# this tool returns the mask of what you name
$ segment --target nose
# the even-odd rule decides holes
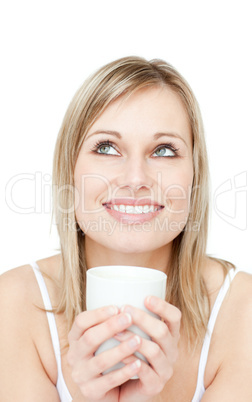
[[[149,173],[149,168],[147,162],[143,159],[137,158],[131,157],[133,158],[128,159],[122,168],[122,171],[117,180],[120,188],[130,188],[135,192],[142,188],[149,189],[153,186],[153,181]]]

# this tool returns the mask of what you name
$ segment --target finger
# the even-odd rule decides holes
[[[141,343],[141,338],[137,335],[132,335],[127,341],[123,342],[117,346],[98,355],[97,355],[89,361],[89,374],[91,378],[97,376],[113,367],[117,364],[121,362],[126,358],[133,355],[139,348]]]
[[[132,325],[132,316],[128,313],[122,313],[118,315],[110,318],[104,322],[98,325],[92,327],[85,331],[79,340],[78,345],[79,351],[82,356],[87,355],[85,356],[91,355],[96,352],[100,345],[109,339],[114,337],[115,334],[124,330]]]
[[[162,349],[157,343],[146,339],[142,339],[141,345],[139,347],[137,352],[144,356],[148,363],[151,369],[153,369],[156,373],[163,381],[167,381],[171,377],[172,373],[172,369],[178,357],[178,351],[177,347],[172,344],[168,344],[166,349],[164,352]]]
[[[92,326],[97,325],[103,322],[112,316],[117,315],[120,310],[115,306],[107,306],[94,310],[86,311],[81,313],[76,317],[72,327],[69,333],[68,338],[69,342],[78,340],[85,331]]]
[[[140,392],[144,395],[148,395],[149,397],[153,395],[156,395],[161,393],[166,383],[171,377],[173,373],[172,369],[168,369],[165,373],[165,378],[152,369],[149,365],[143,362],[142,361],[141,367],[137,374],[139,378],[140,383],[139,386]]]
[[[132,324],[132,319],[129,313],[124,313],[113,317],[111,317],[107,320],[86,330],[81,336],[78,340],[71,341],[67,356],[68,356],[68,363],[73,367],[74,362],[83,360],[83,362],[85,358],[91,357],[96,352],[100,345],[109,339],[114,337],[115,334],[124,330]]]
[[[126,365],[127,364],[132,363],[137,359],[135,355],[130,355],[132,356],[129,356],[123,359],[122,362],[123,363]]]
[[[124,312],[131,312],[132,319],[134,324],[138,327],[153,340],[159,344],[161,348],[165,351],[170,343],[173,342],[172,337],[166,324],[166,323],[152,316],[148,313],[142,310],[135,308],[131,306],[125,306],[123,309]]]
[[[124,306],[120,311],[131,313],[134,323],[151,337],[157,341],[164,338],[168,336],[168,331],[172,337],[179,337],[181,314],[179,310],[175,307],[161,299],[151,296],[145,300],[145,304],[148,309],[162,318],[164,320],[157,320],[156,318],[142,310],[131,306]]]
[[[124,331],[123,331],[114,335],[114,338],[119,341],[121,342],[126,340],[130,338],[132,336],[133,332],[131,331],[126,330]]]
[[[178,355],[177,348],[174,348],[174,345],[167,342],[167,347],[165,351],[160,348],[158,344],[152,341],[142,338],[141,343],[137,351],[144,356],[147,361],[156,372],[160,376],[164,377],[167,370],[167,366],[173,365],[176,360]],[[114,338],[120,341],[125,341],[131,337],[132,337],[132,332],[128,331],[125,331],[116,335]],[[126,364],[135,360],[135,356],[131,355],[123,360],[122,362]]]
[[[141,367],[141,363],[139,360],[135,360],[135,361],[131,363],[126,365],[122,368],[95,379],[92,381],[84,382],[80,382],[79,386],[84,397],[88,398],[86,399],[102,400],[109,391],[121,385],[129,380],[138,373]]]
[[[181,313],[179,309],[171,304],[161,299],[154,296],[148,296],[145,300],[145,306],[151,311],[159,316],[164,320],[168,327],[170,332],[173,337],[177,337],[179,335],[181,319]]]
[[[98,377],[109,369],[113,367],[117,364],[121,362],[126,358],[132,355],[139,347],[141,343],[141,338],[136,335],[130,337],[130,339],[111,349],[103,352],[100,354],[95,356],[88,360],[80,360],[75,366],[72,373],[73,380],[77,383],[90,381],[94,378]],[[136,356],[133,361],[131,360],[127,363],[132,363],[136,360]]]

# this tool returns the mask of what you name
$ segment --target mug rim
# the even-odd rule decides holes
[[[163,271],[156,269],[152,268],[135,266],[115,265],[108,265],[104,266],[100,266],[89,268],[86,273],[90,277],[105,281],[129,282],[132,282],[132,278],[136,282],[141,282],[141,278],[134,278],[135,271],[138,271],[138,274],[143,278],[148,281],[153,282],[167,279],[167,275]],[[111,273],[116,274],[116,269],[120,268],[122,273],[130,276],[122,278],[116,276],[114,277],[99,276],[99,275],[95,274],[103,269],[108,269]],[[147,273],[147,278],[146,276]]]

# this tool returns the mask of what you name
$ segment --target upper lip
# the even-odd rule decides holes
[[[102,204],[105,205],[129,205],[133,206],[148,205],[152,205],[158,207],[163,207],[163,205],[151,200],[147,198],[146,199],[142,198],[137,199],[129,198],[115,198],[117,199],[113,199]]]

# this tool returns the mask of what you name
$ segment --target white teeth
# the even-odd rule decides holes
[[[135,209],[134,206],[128,205],[126,207],[126,213],[135,213]]]
[[[154,207],[154,205],[147,205],[139,206],[141,205],[136,206],[130,205],[119,205],[111,204],[110,207],[112,209],[116,211],[117,211],[130,214],[140,214],[154,212],[158,210],[158,207]]]
[[[136,213],[143,213],[143,206],[137,206],[135,207]]]

